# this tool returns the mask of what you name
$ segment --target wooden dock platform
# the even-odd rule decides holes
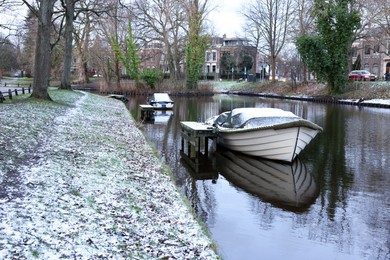
[[[213,147],[214,152],[216,149],[216,141],[217,135],[216,128],[212,126],[203,123],[191,121],[181,121],[181,132],[182,136],[181,143],[181,149],[184,153],[186,144],[187,146],[187,152],[189,158],[196,157],[202,152],[202,144],[204,149],[203,150],[205,155],[208,155],[208,146],[209,148],[208,141],[209,139],[213,140]],[[192,150],[194,150],[194,154],[191,153]]]
[[[139,106],[141,110],[141,119],[146,120],[151,120],[153,118],[154,112],[155,111],[153,106],[151,105],[143,104],[145,105],[139,105]]]

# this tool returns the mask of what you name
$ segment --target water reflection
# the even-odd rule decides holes
[[[262,159],[241,154],[236,152],[228,151],[215,152],[217,159],[218,170],[225,178],[236,186],[241,188],[247,192],[257,196],[266,202],[270,202],[274,206],[293,211],[305,211],[313,204],[319,193],[319,188],[310,172],[308,172],[303,162],[298,158],[291,163],[280,162]]]
[[[149,114],[144,113],[140,115],[140,121],[144,122],[142,123],[159,124],[168,124],[169,120],[171,120],[171,119],[173,115],[173,111],[171,110],[157,110],[155,111],[149,115]]]
[[[200,98],[181,98],[173,97],[175,104],[172,115],[163,123],[143,124],[144,133],[155,146],[172,170],[179,188],[188,199],[201,220],[205,222],[214,239],[217,243],[225,259],[306,259],[309,255],[316,259],[390,259],[390,188],[390,139],[388,123],[390,119],[390,110],[384,109],[322,104],[251,97],[219,95],[214,97]],[[299,156],[307,171],[320,189],[317,197],[307,203],[303,211],[285,210],[285,206],[268,198],[268,194],[256,196],[235,184],[222,169],[227,167],[228,159],[215,157],[215,161],[204,163],[213,167],[207,168],[187,166],[180,151],[181,143],[180,121],[196,121],[205,119],[237,107],[274,107],[290,111],[323,127],[324,131],[311,142]],[[140,116],[139,104],[145,104],[146,97],[130,98],[128,105],[133,117],[138,120]],[[209,154],[207,160],[214,159]],[[232,159],[230,163],[237,162]]]

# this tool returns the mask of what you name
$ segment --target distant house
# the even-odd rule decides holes
[[[220,64],[221,49],[223,42],[221,37],[214,37],[212,38],[211,39],[210,46],[208,50],[206,50],[205,57],[204,72],[205,76],[209,78],[211,77],[215,78],[219,75],[220,71]]]
[[[227,38],[225,34],[223,37],[212,37],[209,48],[205,53],[205,60],[203,68],[203,74],[204,78],[215,79],[222,77],[228,77],[241,78],[253,72],[257,54],[255,47],[251,46],[248,40],[244,38]],[[169,69],[167,65],[166,56],[166,50],[163,43],[155,41],[140,47],[137,53],[141,60],[140,69],[151,68],[159,69],[165,73],[169,73]],[[231,60],[231,65],[227,68],[221,68],[221,60],[223,55],[228,55]],[[185,63],[183,59],[179,69],[182,73],[185,69]]]
[[[208,78],[224,78],[231,77],[240,78],[244,77],[250,73],[253,73],[254,65],[256,61],[257,52],[255,47],[250,45],[249,40],[245,38],[227,38],[225,34],[223,37],[213,37],[211,40],[209,49],[205,53],[204,75]],[[229,59],[228,63],[224,62],[220,63],[224,59]]]
[[[377,77],[381,79],[386,72],[390,73],[390,56],[388,55],[390,52],[390,38],[387,38],[379,42],[376,38],[368,38],[364,39],[361,39],[353,43],[352,48],[352,63],[355,63],[360,58],[361,69],[367,70],[379,76]]]
[[[156,42],[150,42],[143,46],[139,49],[138,54],[141,60],[140,67],[140,69],[152,68],[159,69],[163,72],[166,72],[168,69],[165,63],[165,51],[164,44],[161,42],[154,41]]]

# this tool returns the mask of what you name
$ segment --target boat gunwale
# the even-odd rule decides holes
[[[217,125],[216,127],[218,132],[223,133],[236,133],[251,132],[261,130],[266,130],[270,129],[277,130],[294,127],[305,127],[322,132],[323,128],[312,122],[304,119],[298,119],[300,120],[295,120],[290,122],[278,123],[271,125],[262,126],[246,128],[228,128]]]

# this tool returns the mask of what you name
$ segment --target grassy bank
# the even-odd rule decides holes
[[[155,154],[124,105],[119,101],[81,92],[51,90],[50,95],[55,102],[50,102],[31,99],[14,101],[0,105],[0,259],[54,259],[63,258],[86,259],[220,259],[214,251],[215,246],[195,218],[174,184],[167,168]]]
[[[246,82],[240,82],[242,83],[227,81],[213,83],[216,91],[224,90],[231,91],[248,91],[256,93],[271,93],[280,95],[295,96],[324,97],[329,97],[325,84],[319,84],[315,82],[310,82],[307,84],[301,84],[299,83],[295,86],[288,82],[278,82],[274,83],[268,82],[258,82],[254,83]],[[343,92],[332,97],[343,99],[358,99],[363,98],[367,100],[370,99],[390,99],[390,81],[377,81],[373,82],[350,82],[345,87]]]

